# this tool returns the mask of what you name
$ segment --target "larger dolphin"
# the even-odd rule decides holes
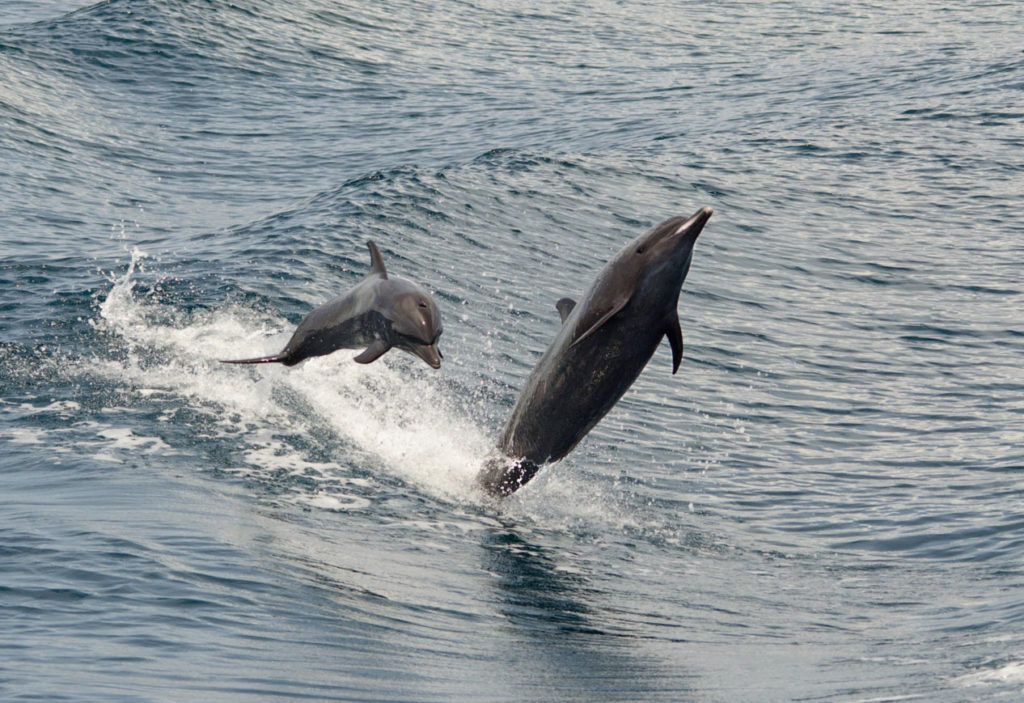
[[[368,365],[393,347],[413,353],[435,369],[440,367],[442,356],[436,344],[443,328],[439,311],[430,295],[418,285],[405,279],[388,275],[380,253],[373,241],[367,241],[371,259],[371,268],[366,277],[349,291],[317,307],[303,319],[282,351],[276,355],[240,360],[226,360],[221,363],[250,364],[278,362],[290,367],[310,357],[325,355],[342,348],[365,348],[354,360]]]
[[[484,489],[495,495],[508,496],[530,480],[543,464],[556,461],[567,455],[627,391],[665,336],[671,345],[674,375],[682,359],[683,341],[677,313],[678,296],[691,264],[695,241],[713,212],[706,206],[689,218],[677,217],[668,219],[626,245],[601,271],[579,305],[566,297],[556,304],[563,321],[561,329],[530,375],[497,444],[503,457],[489,460],[477,479]]]

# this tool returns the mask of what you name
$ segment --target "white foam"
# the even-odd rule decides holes
[[[985,669],[958,677],[956,681],[962,685],[969,686],[1000,684],[1007,684],[1024,686],[1024,661],[1012,661],[989,669]]]
[[[245,442],[258,446],[245,457],[255,464],[302,474],[339,475],[339,463],[310,461],[302,452],[272,436],[284,433],[304,433],[325,426],[346,445],[398,478],[414,482],[440,496],[461,500],[474,498],[473,478],[491,444],[488,438],[444,392],[438,372],[419,367],[421,361],[401,359],[397,350],[371,365],[358,365],[350,358],[358,352],[345,350],[288,369],[278,365],[234,366],[219,364],[218,359],[246,357],[279,351],[294,327],[284,319],[267,317],[246,309],[232,308],[199,316],[188,316],[136,297],[133,276],[145,255],[136,248],[124,277],[112,281],[112,289],[100,305],[100,316],[93,324],[124,339],[127,351],[126,360],[98,362],[94,368],[112,378],[123,379],[150,395],[164,392],[179,395],[211,410],[227,433],[245,431]],[[348,496],[335,499],[318,494],[307,503],[332,509],[353,504]]]
[[[12,444],[35,445],[39,445],[47,443],[47,431],[39,428],[6,428],[1,436],[8,440]]]
[[[308,505],[314,507],[327,510],[341,512],[349,512],[366,508],[370,506],[371,502],[367,499],[349,495],[340,495],[336,494],[332,495],[322,492],[318,492],[302,501]]]
[[[108,425],[93,421],[84,421],[67,426],[51,428],[11,429],[0,434],[11,444],[45,445],[50,454],[65,454],[75,451],[88,454],[92,460],[120,464],[126,463],[128,457],[143,454],[149,457],[179,453],[159,437],[138,435],[131,428]],[[38,411],[44,408],[34,408]]]
[[[45,406],[33,406],[29,404],[22,404],[22,408],[31,410],[36,413],[54,412],[65,418],[72,416],[82,409],[78,402],[66,400],[64,401],[54,401]]]
[[[460,415],[436,384],[422,373],[409,375],[409,368],[398,369],[379,362],[369,366],[357,366],[346,355],[337,354],[312,360],[288,375],[287,383],[301,394],[333,428],[362,450],[376,457],[386,466],[402,477],[451,497],[464,497],[491,444],[473,423]]]
[[[157,452],[164,453],[173,453],[172,449],[168,444],[158,437],[142,436],[135,434],[130,428],[110,427],[102,427],[97,430],[97,435],[107,440],[108,448],[113,450],[142,451],[149,453]]]

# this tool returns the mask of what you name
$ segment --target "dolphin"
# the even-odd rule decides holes
[[[310,357],[326,355],[342,348],[366,348],[353,360],[364,365],[373,362],[393,347],[412,353],[436,369],[440,367],[442,356],[437,345],[442,329],[440,313],[431,296],[421,286],[402,278],[388,275],[378,248],[373,241],[367,241],[371,259],[370,271],[363,280],[349,291],[317,307],[300,322],[290,340],[279,354],[249,359],[223,360],[222,363],[238,364],[279,363],[292,366]]]
[[[671,217],[629,243],[604,266],[579,304],[566,297],[555,304],[562,319],[562,328],[530,374],[496,446],[501,455],[488,460],[477,479],[481,487],[494,496],[508,496],[530,480],[542,465],[561,459],[569,453],[626,392],[648,362],[664,336],[668,338],[672,353],[672,374],[677,372],[683,353],[683,339],[677,313],[678,296],[691,264],[695,242],[713,212],[706,206],[689,218]]]

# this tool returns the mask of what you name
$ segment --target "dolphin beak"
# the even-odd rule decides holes
[[[699,210],[693,215],[678,226],[678,228],[669,236],[672,238],[678,238],[690,241],[695,241],[713,213],[713,208],[706,206]]]
[[[411,351],[434,369],[440,369],[442,356],[436,344],[424,345],[419,344],[412,346]]]

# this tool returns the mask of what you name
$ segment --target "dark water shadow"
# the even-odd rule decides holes
[[[486,532],[482,542],[483,568],[494,576],[494,601],[510,635],[498,657],[504,667],[496,667],[508,692],[528,687],[548,701],[693,700],[695,676],[649,654],[651,648],[644,645],[645,637],[613,622],[611,616],[602,610],[610,596],[591,586],[586,575],[560,567],[559,552],[530,540],[522,531],[508,525]]]

